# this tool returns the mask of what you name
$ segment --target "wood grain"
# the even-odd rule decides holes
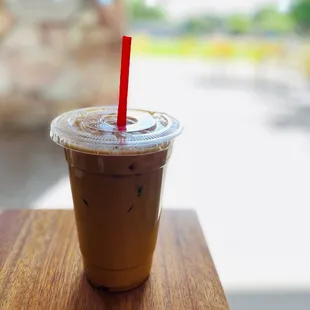
[[[151,276],[147,282],[138,288],[130,292],[114,294],[108,293],[94,289],[89,285],[84,277],[75,228],[73,211],[51,211],[18,210],[3,212],[0,216],[0,310],[34,309],[71,310],[124,310],[197,310],[203,309],[218,310],[228,309],[226,299],[195,213],[191,211],[179,211],[165,210],[163,214],[155,258]]]

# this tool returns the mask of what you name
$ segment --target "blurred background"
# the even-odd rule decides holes
[[[124,33],[134,36],[129,101],[131,107],[165,111],[180,119],[186,128],[183,135],[178,139],[170,165],[164,197],[164,208],[192,208],[197,211],[221,278],[232,310],[310,310],[310,227],[309,223],[310,211],[310,0],[220,0],[214,1],[135,0],[0,0],[0,190],[1,208],[73,208],[66,166],[62,150],[49,140],[49,124],[52,118],[66,110],[94,105],[117,105],[121,38]]]

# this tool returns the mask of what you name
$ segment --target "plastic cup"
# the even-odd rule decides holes
[[[72,111],[65,113],[53,120],[51,127],[51,137],[54,142],[64,147],[66,159],[68,164],[78,237],[86,276],[93,286],[105,288],[111,291],[119,291],[128,290],[138,286],[146,280],[150,274],[153,256],[156,244],[161,212],[161,199],[164,183],[166,166],[171,154],[174,140],[181,132],[181,127],[178,121],[164,113],[153,112],[138,110],[128,110],[127,123],[126,129],[121,131],[116,127],[117,113],[117,107],[98,107]]]

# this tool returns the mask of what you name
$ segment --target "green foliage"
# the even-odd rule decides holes
[[[294,20],[295,20],[297,28],[302,32],[310,32],[310,0],[295,0],[292,5],[291,10],[291,15]]]
[[[233,34],[245,34],[250,32],[252,28],[252,22],[250,17],[245,15],[239,14],[234,14],[230,16],[229,16],[226,21],[226,28],[228,31],[229,32]]]
[[[234,14],[224,17],[220,17],[213,15],[202,15],[189,17],[182,22],[179,28],[183,34],[190,35],[202,35],[214,32],[220,30],[226,30],[228,33],[241,35],[249,33],[276,34],[284,34],[292,32],[296,27],[302,32],[310,32],[310,0],[293,0],[289,14],[283,13],[278,10],[276,6],[266,6],[257,11],[255,15]],[[165,13],[161,7],[155,6],[147,6],[143,0],[129,0],[128,5],[128,12],[130,17],[133,22],[160,22],[166,20]]]
[[[276,33],[286,33],[291,32],[294,28],[294,24],[293,20],[289,14],[281,13],[276,7],[272,6],[268,6],[263,8],[256,13],[254,17],[254,24],[257,31],[265,33],[267,32]]]
[[[165,15],[163,10],[160,7],[156,6],[147,6],[143,0],[133,0],[129,3],[128,8],[129,14],[131,19],[135,21],[160,21],[165,19]]]
[[[219,18],[215,16],[205,16],[191,17],[184,21],[181,27],[185,33],[197,35],[205,34],[220,30],[226,29],[226,31],[232,34],[239,34],[241,35],[253,32],[264,33],[283,34],[291,32],[294,28],[294,20],[290,15],[279,12],[275,6],[267,6],[259,10],[254,16],[242,14],[233,14],[226,17]],[[304,0],[309,2],[310,0]]]
[[[182,31],[187,34],[201,35],[213,32],[219,28],[221,22],[220,21],[217,17],[213,16],[199,16],[197,17],[191,17],[184,21],[181,26]]]

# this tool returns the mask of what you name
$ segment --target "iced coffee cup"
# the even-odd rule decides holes
[[[164,113],[153,112],[138,110],[127,110],[127,126],[121,130],[116,126],[117,112],[117,107],[97,107],[71,111],[56,118],[51,125],[51,139],[64,148],[69,171],[79,243],[86,276],[93,286],[105,288],[111,291],[119,291],[128,290],[137,286],[144,282],[150,274],[157,237],[161,213],[161,199],[164,183],[166,167],[170,157],[174,140],[181,133],[181,127],[178,121]]]

